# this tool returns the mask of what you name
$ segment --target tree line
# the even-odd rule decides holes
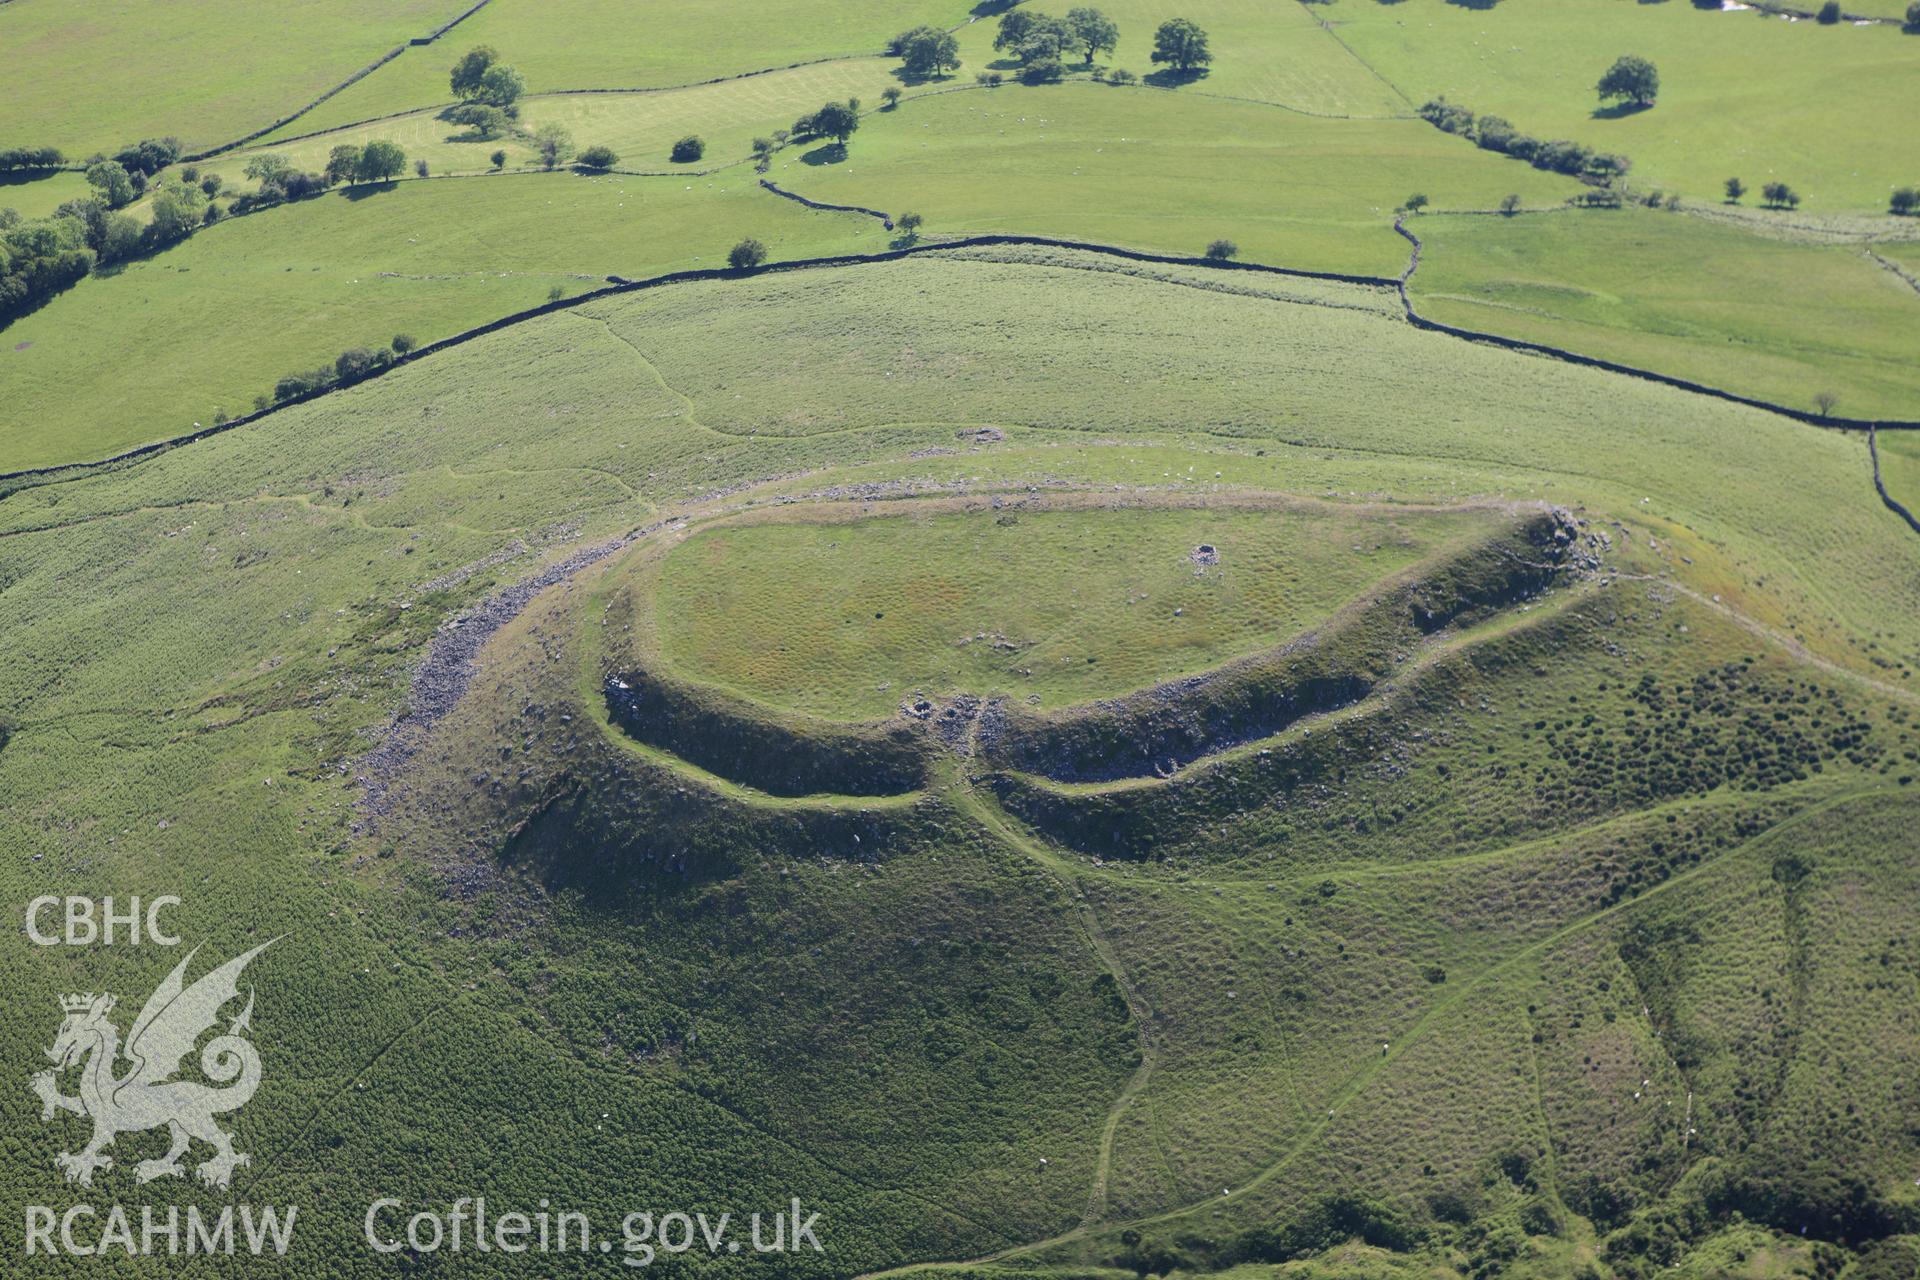
[[[1473,111],[1440,98],[1431,99],[1418,109],[1421,117],[1443,131],[1468,138],[1482,148],[1525,160],[1536,168],[1579,177],[1590,177],[1609,182],[1625,175],[1631,168],[1631,160],[1622,154],[1598,152],[1588,146],[1568,140],[1544,141],[1519,131],[1510,121],[1495,115],[1476,116]]]
[[[65,157],[57,147],[14,147],[0,149],[0,171],[34,170],[60,168],[65,162]]]
[[[203,177],[190,166],[166,177],[156,177],[179,157],[181,148],[177,138],[146,139],[109,158],[96,154],[84,168],[90,194],[64,202],[47,218],[24,219],[13,209],[0,209],[0,324],[33,310],[100,267],[113,265],[177,242],[198,227],[222,216],[211,200],[220,187],[218,175]],[[150,221],[145,225],[119,210],[148,193],[152,196]],[[60,154],[51,148],[20,148],[9,154],[39,160]]]
[[[1120,35],[1118,24],[1104,11],[1090,6],[1073,7],[1062,17],[1024,6],[1006,11],[998,21],[993,48],[1012,57],[1019,65],[1017,77],[1026,84],[1043,84],[1063,79],[1070,59],[1092,71],[1098,55],[1116,50]],[[911,78],[943,78],[962,66],[954,33],[929,24],[902,31],[888,43],[887,52],[902,59],[902,73]],[[1205,68],[1213,59],[1205,32],[1189,20],[1177,17],[1163,22],[1156,32],[1151,61],[1168,66],[1176,76],[1189,76]],[[988,70],[976,77],[984,85],[1001,83],[1001,73]],[[1102,76],[1124,85],[1136,79],[1129,71]]]

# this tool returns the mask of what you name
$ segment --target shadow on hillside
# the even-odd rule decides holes
[[[393,191],[397,188],[397,181],[389,180],[381,182],[356,183],[339,189],[339,194],[350,201],[358,201],[380,194]]]
[[[941,83],[954,79],[953,73],[949,72],[934,74],[913,72],[902,66],[892,68],[891,76],[902,85],[909,88]]]
[[[1591,113],[1591,118],[1598,120],[1611,120],[1624,118],[1639,114],[1651,109],[1653,104],[1629,103],[1619,103],[1607,106],[1595,108]]]
[[[841,163],[847,159],[847,148],[845,144],[836,141],[821,145],[803,153],[800,158],[804,164],[817,167]]]

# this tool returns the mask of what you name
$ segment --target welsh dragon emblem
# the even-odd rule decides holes
[[[82,1151],[59,1154],[54,1161],[69,1181],[91,1186],[94,1172],[111,1168],[113,1159],[103,1153],[120,1134],[167,1127],[172,1144],[163,1158],[138,1161],[135,1178],[142,1183],[185,1173],[181,1162],[193,1139],[214,1147],[214,1154],[196,1168],[197,1177],[210,1188],[228,1189],[234,1169],[251,1161],[233,1148],[231,1137],[214,1122],[214,1116],[241,1108],[253,1095],[261,1082],[261,1058],[247,1038],[254,999],[250,988],[244,1008],[199,1053],[200,1070],[211,1083],[173,1079],[204,1033],[215,1027],[221,1008],[237,997],[240,973],[271,941],[232,960],[185,986],[183,977],[198,947],[179,963],[146,1001],[122,1046],[119,1031],[109,1017],[116,1003],[111,993],[61,996],[64,1019],[47,1055],[56,1067],[33,1075],[30,1082],[42,1103],[41,1120],[50,1122],[62,1110],[92,1119],[93,1135]],[[77,1097],[59,1093],[59,1076],[75,1066],[81,1067]],[[131,1064],[119,1075],[114,1070],[122,1057]]]

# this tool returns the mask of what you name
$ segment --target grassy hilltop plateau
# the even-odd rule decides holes
[[[15,926],[0,951],[0,1272],[10,1277],[575,1277],[634,1273],[951,1280],[1917,1280],[1920,1259],[1920,5],[1898,0],[937,0],[0,0],[0,888]],[[527,1248],[546,1213],[592,1223],[592,1242]],[[154,1216],[205,1225],[230,1213],[231,1238],[141,1234]],[[252,1214],[298,1209],[284,1240],[249,1249]]]

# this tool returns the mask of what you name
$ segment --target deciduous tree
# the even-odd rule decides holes
[[[1086,63],[1091,65],[1098,52],[1111,52],[1116,48],[1119,34],[1117,24],[1100,9],[1089,7],[1076,7],[1068,11],[1066,23],[1076,44],[1084,50]]]
[[[476,96],[480,101],[504,110],[514,104],[525,92],[525,79],[511,66],[497,63],[488,68],[482,77]]]
[[[1177,72],[1184,75],[1206,66],[1213,60],[1206,33],[1196,23],[1184,18],[1175,18],[1164,22],[1156,32],[1151,61],[1157,64],[1164,63],[1169,65]]]
[[[1656,101],[1659,89],[1659,78],[1657,70],[1649,60],[1633,55],[1626,55],[1619,58],[1596,84],[1596,89],[1602,100],[1624,100],[1637,107],[1651,107]]]
[[[832,137],[844,146],[859,126],[858,110],[850,103],[829,102],[811,116],[811,132],[819,136]]]
[[[369,182],[385,181],[397,176],[406,169],[406,155],[399,146],[388,140],[376,140],[366,144],[362,149],[355,168],[356,181]]]
[[[349,144],[341,144],[331,148],[323,173],[329,185],[352,181],[358,169],[362,148]]]
[[[940,76],[960,65],[957,40],[953,34],[933,26],[921,26],[904,33],[895,39],[897,51],[903,60],[903,69],[914,76]]]
[[[138,194],[128,170],[118,161],[103,160],[90,165],[86,171],[86,179],[99,193],[101,199],[109,209],[117,209],[131,202]]]
[[[497,60],[499,54],[490,46],[477,46],[466,53],[455,63],[450,76],[451,89],[455,96],[464,100],[472,100],[480,94],[484,74]]]

